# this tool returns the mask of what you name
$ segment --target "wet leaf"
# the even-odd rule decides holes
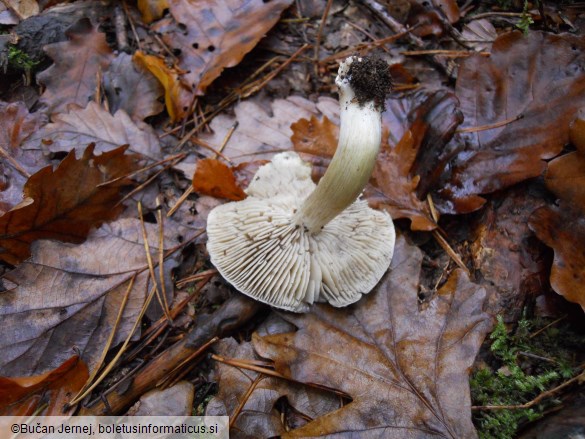
[[[47,106],[49,113],[53,115],[66,111],[68,105],[74,103],[84,108],[93,97],[97,86],[98,72],[105,72],[114,58],[113,52],[107,44],[105,34],[101,32],[86,19],[82,19],[72,26],[67,33],[68,41],[50,44],[45,47],[45,52],[54,60],[54,65],[39,74],[37,78],[41,84],[45,85],[46,89],[41,98],[41,103]]]
[[[9,376],[43,373],[56,367],[72,355],[74,350],[78,351],[91,372],[94,368],[111,333],[130,279],[136,275],[135,282],[113,341],[113,347],[125,339],[134,324],[147,295],[148,269],[140,222],[134,219],[122,219],[93,231],[85,242],[79,245],[46,240],[37,241],[32,247],[32,257],[4,276],[3,281],[7,289],[0,296],[0,318],[2,325],[0,336],[0,348],[3,354],[0,360],[0,373]],[[157,261],[158,233],[157,225],[145,223],[153,260]],[[180,238],[177,229],[166,225],[165,230],[165,249],[176,246]]]
[[[40,239],[54,239],[69,242],[82,242],[92,228],[115,218],[123,209],[123,205],[116,205],[121,198],[120,189],[129,183],[125,179],[100,187],[99,184],[124,175],[138,168],[135,158],[124,154],[126,148],[122,147],[98,156],[94,155],[94,145],[89,145],[80,159],[76,159],[74,151],[70,153],[54,171],[51,166],[47,166],[30,177],[24,187],[24,201],[15,207],[0,218],[0,259],[15,265],[30,256],[30,246],[33,241]]]
[[[304,421],[301,425],[307,424],[305,420],[324,415],[340,407],[339,397],[331,392],[320,391],[309,387],[266,376],[259,378],[259,373],[223,364],[217,362],[216,375],[219,386],[219,391],[206,408],[206,416],[228,416],[233,417],[239,405],[244,403],[230,431],[230,437],[234,439],[278,436],[286,433],[285,425],[294,429],[300,422],[289,413],[281,414],[276,406],[279,399],[285,397],[292,408]],[[249,360],[261,360],[255,355],[251,342],[237,343],[234,339],[228,338],[215,345],[216,352],[225,357]],[[254,385],[256,378],[260,381]]]
[[[55,369],[40,375],[25,377],[0,377],[0,400],[2,404],[0,408],[0,415],[5,416],[11,415],[16,416],[29,416],[33,414],[48,416],[64,416],[63,408],[84,385],[89,376],[87,366],[77,356],[73,356]],[[37,409],[41,403],[48,403],[48,407],[38,414]]]
[[[559,198],[578,209],[585,215],[585,111],[581,110],[580,114],[572,124],[570,130],[570,134],[571,140],[577,151],[566,154],[551,161],[548,165],[545,177],[546,186],[550,190]]]
[[[194,96],[189,87],[186,87],[179,79],[179,74],[174,68],[168,67],[162,59],[152,55],[148,55],[138,50],[134,55],[133,59],[138,65],[143,67],[155,76],[162,85],[165,91],[165,99],[166,109],[173,123],[186,117],[193,101]]]
[[[139,401],[129,410],[128,414],[132,416],[191,416],[193,411],[193,403],[195,390],[195,386],[191,383],[187,381],[182,381],[169,388],[163,389],[154,389],[147,392],[141,396]]]
[[[88,143],[94,143],[97,152],[105,152],[117,148],[122,145],[129,145],[130,151],[155,160],[161,155],[159,140],[151,127],[141,121],[132,121],[124,110],[119,110],[113,115],[94,102],[90,102],[84,109],[73,105],[68,112],[54,116],[53,121],[28,138],[22,146],[26,149],[46,149],[52,152],[67,152],[74,150],[81,153]]]
[[[3,157],[0,163],[0,216],[22,201],[22,190],[27,178],[25,173],[32,174],[42,167],[48,165],[48,160],[42,154],[35,152],[31,153],[20,148],[21,141],[39,129],[43,122],[44,116],[40,113],[29,113],[24,103],[8,103],[0,102],[0,146],[5,154],[9,156],[17,163],[18,167]]]
[[[550,282],[553,289],[570,301],[579,304],[585,311],[585,248],[583,244],[585,240],[585,219],[583,212],[566,203],[562,203],[557,207],[543,207],[535,211],[530,218],[530,227],[541,241],[554,250],[554,259],[550,277]]]
[[[203,94],[208,86],[220,75],[224,68],[236,66],[279,19],[282,12],[291,4],[293,0],[273,0],[268,2],[260,0],[232,1],[227,2],[215,0],[196,1],[192,0],[169,0],[169,8],[174,20],[162,20],[154,25],[153,29],[161,34],[164,41],[171,48],[180,50],[179,67],[186,73],[181,76],[182,81],[198,95]]]
[[[468,135],[466,148],[458,154],[451,164],[450,173],[441,194],[449,202],[441,207],[445,213],[464,213],[481,207],[481,198],[477,196],[499,190],[526,179],[540,175],[545,169],[545,160],[556,156],[569,139],[569,125],[578,109],[585,106],[585,43],[582,38],[568,34],[556,35],[550,33],[534,32],[524,35],[520,31],[501,35],[494,43],[491,56],[487,58],[478,56],[467,58],[460,67],[456,89],[465,118],[462,128],[479,127],[506,121],[521,116],[520,120],[512,121],[500,127],[475,132]]]
[[[376,290],[365,297],[353,307],[340,309],[317,305],[306,315],[285,315],[286,319],[299,328],[297,332],[265,336],[253,335],[254,348],[262,357],[272,359],[278,372],[297,381],[315,383],[350,394],[353,401],[337,411],[316,419],[300,429],[290,431],[282,437],[306,437],[330,435],[344,435],[393,438],[416,437],[435,437],[468,438],[477,437],[471,418],[468,373],[481,344],[491,325],[491,318],[482,310],[486,297],[486,290],[469,281],[463,271],[455,270],[426,308],[419,308],[417,298],[422,258],[421,251],[407,243],[404,237],[398,237],[391,268]]]
[[[247,196],[240,186],[236,182],[236,178],[232,169],[222,162],[217,159],[203,159],[198,161],[195,173],[192,180],[193,187],[196,192],[205,195],[210,195],[219,198],[225,198],[234,201],[238,201],[243,199]]]
[[[164,93],[164,89],[157,79],[146,69],[142,66],[134,63],[131,56],[125,53],[120,53],[112,62],[108,70],[103,76],[104,90],[108,100],[110,113],[114,114],[122,108],[134,121],[141,121],[150,116],[158,114],[163,110],[163,104],[158,100]]]

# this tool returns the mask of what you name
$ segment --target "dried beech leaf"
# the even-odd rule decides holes
[[[39,129],[43,122],[43,115],[37,112],[31,114],[23,103],[8,103],[0,102],[0,139],[1,157],[5,154],[11,157],[18,165],[20,170],[12,163],[3,157],[0,163],[0,216],[22,201],[22,190],[27,178],[22,170],[30,175],[48,164],[47,158],[42,153],[26,151],[19,147],[23,139]]]
[[[10,6],[11,9],[16,12],[21,19],[26,19],[32,16],[39,14],[40,11],[39,6],[36,0],[5,0],[2,2],[6,5]]]
[[[406,243],[405,237],[398,237],[394,257],[389,271],[376,290],[352,307],[341,309],[317,305],[306,315],[287,315],[283,317],[299,328],[297,332],[265,336],[253,335],[254,347],[260,356],[272,359],[278,372],[299,382],[310,382],[345,392],[354,400],[337,411],[316,419],[305,426],[281,435],[285,437],[303,437],[345,435],[355,437],[414,438],[433,437],[470,438],[477,437],[471,418],[468,373],[484,338],[491,326],[491,318],[482,310],[487,291],[470,281],[461,270],[455,270],[425,309],[419,309],[417,298],[422,258],[421,250]]]
[[[340,400],[337,395],[275,378],[265,377],[259,377],[259,373],[251,371],[239,369],[217,362],[216,371],[219,390],[216,396],[209,403],[206,409],[206,416],[232,416],[240,404],[244,403],[230,431],[230,438],[236,439],[280,436],[286,432],[283,422],[289,427],[294,428],[306,424],[306,420],[321,416],[340,408]],[[221,341],[213,347],[223,357],[260,360],[254,353],[252,344],[248,342],[238,344],[232,337]],[[296,412],[304,422],[300,423],[296,418],[289,415],[284,419],[275,406],[278,400],[285,396],[289,404],[295,409],[290,412]],[[254,382],[257,378],[261,378],[251,393],[247,394]]]
[[[91,228],[113,219],[123,210],[123,205],[115,205],[121,198],[120,189],[129,183],[124,179],[108,185],[97,187],[102,183],[126,174],[138,168],[135,158],[124,154],[126,148],[122,147],[98,156],[94,155],[94,145],[89,145],[80,159],[75,159],[75,152],[71,152],[54,171],[51,166],[44,168],[29,178],[24,187],[25,200],[0,218],[0,259],[15,265],[30,256],[30,244],[37,239],[53,239],[70,242],[83,242]]]
[[[70,28],[67,34],[70,41],[61,42],[47,45],[44,50],[53,59],[54,64],[37,76],[39,82],[45,85],[46,89],[41,98],[41,102],[46,105],[50,114],[55,114],[64,112],[69,104],[76,104],[84,108],[95,94],[98,72],[107,70],[114,57],[113,53],[106,41],[105,33],[100,32],[86,19],[82,19]]]
[[[143,67],[155,76],[162,85],[165,91],[165,102],[167,110],[172,122],[180,120],[187,116],[194,97],[190,89],[179,81],[179,75],[176,70],[167,66],[163,59],[137,51],[134,55],[133,59],[138,65]]]
[[[459,70],[456,91],[465,117],[464,128],[478,127],[502,122],[519,116],[523,118],[499,127],[470,133],[467,137],[467,148],[459,153],[451,164],[450,175],[441,194],[449,203],[442,210],[451,213],[464,213],[479,207],[476,202],[469,206],[465,205],[467,199],[499,190],[526,179],[540,175],[545,170],[545,160],[557,155],[569,139],[569,125],[578,109],[585,106],[585,41],[580,37],[567,34],[555,35],[550,33],[534,32],[524,35],[520,32],[512,32],[500,36],[494,43],[491,56],[487,58],[478,55],[464,60]]]
[[[550,282],[553,289],[570,301],[579,304],[585,311],[585,245],[585,218],[582,211],[573,208],[565,203],[561,203],[559,207],[543,207],[535,211],[530,218],[530,227],[541,241],[554,250],[554,259],[550,277]]]
[[[198,161],[195,173],[192,180],[193,187],[196,192],[205,195],[210,195],[219,198],[225,198],[234,201],[242,200],[247,196],[242,189],[236,182],[236,178],[232,169],[222,162],[217,159],[208,159],[203,159]]]
[[[113,61],[109,69],[103,76],[104,90],[108,99],[109,109],[112,114],[122,109],[135,121],[141,121],[150,116],[155,115],[163,111],[163,106],[159,99],[164,93],[164,89],[158,80],[144,67],[133,62],[130,54],[120,53]]]
[[[185,73],[181,76],[183,83],[187,85],[198,95],[203,94],[208,86],[220,75],[224,68],[236,66],[279,19],[281,14],[294,1],[290,0],[273,0],[268,2],[261,0],[209,0],[205,1],[187,0],[169,0],[169,8],[174,20],[162,20],[152,27],[162,35],[163,40],[169,47],[180,50],[179,66]]]
[[[89,377],[87,366],[77,356],[73,356],[55,369],[40,375],[25,377],[0,377],[0,416],[29,416],[33,414],[48,416],[64,416],[63,408],[83,386]],[[49,404],[42,412],[38,413],[38,406],[45,403]]]
[[[9,376],[43,373],[56,367],[72,355],[77,349],[90,371],[94,370],[108,338],[112,331],[130,279],[136,275],[135,282],[115,335],[112,346],[116,346],[127,337],[139,314],[148,291],[148,268],[140,222],[134,219],[121,219],[93,231],[84,243],[77,245],[46,240],[37,241],[32,247],[32,257],[3,276],[3,283],[9,288],[0,295],[0,319],[2,323],[0,334],[0,373]],[[165,231],[165,250],[178,245],[180,236],[189,239],[183,232],[166,224]],[[158,225],[145,223],[152,256],[155,261],[158,248]],[[114,204],[106,203],[109,208]]]
[[[164,15],[164,11],[169,8],[168,0],[137,0],[137,6],[142,15],[143,23],[149,24],[154,21],[160,19]]]
[[[72,106],[69,112],[54,116],[53,121],[28,138],[22,146],[26,149],[47,149],[52,152],[68,152],[74,149],[80,153],[88,143],[95,143],[96,152],[106,152],[123,145],[129,145],[129,150],[156,161],[161,156],[160,145],[158,138],[150,126],[140,121],[132,121],[124,110],[119,110],[113,115],[94,102],[89,102],[86,108]]]

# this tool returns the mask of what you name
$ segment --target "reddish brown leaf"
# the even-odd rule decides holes
[[[131,55],[121,52],[113,61],[108,70],[103,76],[104,89],[109,105],[109,111],[113,114],[122,109],[135,121],[141,121],[150,116],[155,115],[163,111],[163,106],[159,99],[164,93],[164,89],[156,77],[141,65],[134,63]]]
[[[123,209],[123,205],[115,205],[121,199],[120,188],[128,184],[126,179],[99,188],[98,185],[114,178],[125,175],[138,167],[135,158],[124,154],[126,148],[122,147],[98,156],[93,155],[94,145],[89,145],[79,160],[75,159],[75,152],[71,152],[54,171],[51,166],[46,167],[30,177],[24,187],[25,200],[0,218],[0,259],[15,265],[30,256],[30,244],[37,239],[54,239],[69,242],[82,242],[92,227],[99,226],[102,222],[114,219]]]
[[[548,189],[552,191],[557,197],[563,200],[569,205],[581,210],[585,216],[585,112],[581,111],[581,116],[576,119],[571,126],[570,131],[571,141],[577,149],[577,151],[566,154],[551,161],[548,165],[545,178],[545,182]]]
[[[112,347],[118,345],[129,335],[139,315],[150,287],[147,260],[140,221],[127,217],[107,224],[91,232],[86,241],[79,245],[48,240],[37,241],[31,246],[32,257],[3,276],[4,291],[0,295],[0,319],[2,326],[0,333],[0,374],[11,376],[43,373],[56,367],[77,351],[91,371],[95,370],[109,336],[115,331]],[[180,240],[192,239],[197,231],[186,229],[167,219],[164,230],[164,250],[177,246]],[[158,249],[158,225],[145,223],[152,259],[156,261]],[[130,280],[136,277],[117,329],[115,325]],[[166,279],[170,279],[170,271],[175,264],[165,265]],[[113,203],[107,203],[112,209]]]
[[[31,150],[39,149],[54,152],[68,152],[74,149],[81,154],[87,144],[94,143],[97,152],[106,152],[124,145],[129,145],[129,150],[154,160],[158,159],[161,154],[159,141],[152,127],[140,121],[132,121],[124,110],[119,110],[113,115],[94,102],[89,102],[85,108],[81,108],[74,105],[70,106],[69,112],[53,116],[53,122],[48,124],[24,141],[23,148]]]
[[[8,378],[0,376],[0,416],[29,416],[33,414],[48,416],[59,416],[64,414],[63,408],[82,387],[89,377],[88,370],[85,364],[77,356],[73,356],[56,369],[37,376]],[[38,407],[41,402],[49,404],[42,412],[36,413]]]
[[[244,199],[246,195],[242,189],[236,182],[236,178],[233,171],[230,167],[216,159],[203,159],[198,161],[195,173],[192,180],[193,187],[195,191],[201,194],[237,201]]]
[[[160,19],[164,15],[164,11],[169,7],[167,0],[138,0],[137,6],[141,13],[144,23],[149,24],[154,21]]]
[[[301,119],[290,126],[293,133],[291,140],[294,150],[300,153],[304,160],[310,162],[313,166],[313,177],[316,181],[324,174],[331,158],[334,154],[336,149],[339,135],[339,127],[333,123],[325,116],[320,120],[315,116],[311,116],[311,120]]]
[[[100,32],[86,19],[82,19],[72,26],[68,32],[69,41],[50,44],[45,47],[45,52],[54,60],[54,65],[37,75],[39,82],[45,85],[46,89],[41,98],[41,102],[47,106],[50,114],[57,114],[66,110],[68,104],[74,103],[82,107],[86,106],[95,93],[99,71],[103,72],[108,68],[114,57],[113,53],[106,41],[105,33]]]
[[[450,202],[442,207],[443,211],[453,213],[467,212],[480,207],[475,203],[464,205],[468,199],[504,188],[528,178],[540,175],[545,169],[545,160],[558,154],[569,139],[569,125],[578,109],[585,106],[585,41],[577,36],[535,32],[525,35],[520,32],[512,32],[499,37],[494,44],[490,58],[476,56],[467,58],[460,67],[456,90],[465,117],[464,128],[479,127],[503,122],[521,116],[520,120],[512,121],[500,127],[470,133],[467,137],[467,148],[459,153],[451,165],[450,174],[441,195]]]
[[[554,249],[554,260],[551,272],[550,280],[552,288],[571,302],[578,303],[585,311],[585,245],[585,218],[582,211],[573,208],[565,203],[561,203],[559,207],[543,207],[535,211],[530,218],[530,227],[536,234],[538,238],[548,246]]]
[[[455,270],[428,306],[421,309],[417,302],[422,256],[421,250],[406,243],[405,237],[398,237],[394,257],[389,271],[378,287],[353,307],[341,309],[317,305],[306,315],[285,315],[286,319],[298,328],[297,332],[253,337],[254,347],[260,356],[272,359],[278,372],[296,381],[314,383],[345,392],[354,400],[335,412],[318,418],[303,427],[286,433],[283,437],[341,436],[398,438],[411,437],[477,438],[471,419],[468,373],[484,338],[491,325],[491,318],[482,310],[487,291],[470,281],[461,270]]]
[[[174,20],[162,20],[154,26],[154,30],[160,33],[166,44],[172,48],[180,50],[179,67],[188,73],[182,74],[182,81],[197,94],[203,94],[206,88],[220,75],[224,68],[236,66],[279,19],[282,12],[291,4],[293,0],[273,0],[268,2],[260,0],[230,1],[208,0],[204,1],[186,0],[169,0],[169,8]]]
[[[148,55],[138,50],[134,55],[133,59],[138,65],[143,67],[155,76],[162,85],[165,90],[165,100],[166,108],[172,122],[175,122],[182,119],[187,115],[193,101],[194,96],[190,88],[185,86],[179,79],[179,75],[174,68],[168,67],[162,59],[152,55]]]

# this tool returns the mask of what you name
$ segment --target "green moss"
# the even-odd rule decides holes
[[[533,337],[531,335],[535,328],[547,326],[543,322],[521,319],[514,333],[509,333],[502,319],[499,315],[496,327],[490,336],[491,340],[489,366],[486,364],[472,375],[470,382],[473,404],[483,406],[497,406],[520,405],[530,401],[539,394],[558,385],[563,381],[575,375],[577,362],[573,355],[575,349],[585,341],[585,337],[573,333],[566,328],[550,327]],[[556,402],[549,399],[528,409],[474,410],[474,420],[481,439],[512,439],[521,425],[540,417],[545,409]]]
[[[529,5],[528,0],[524,0],[524,5],[523,9],[522,14],[519,21],[516,25],[516,27],[523,31],[524,35],[528,34],[529,29],[530,25],[534,24],[534,22],[528,9]]]
[[[35,69],[35,68],[40,62],[31,58],[28,54],[22,51],[15,46],[11,44],[8,48],[8,62],[11,67],[17,70],[22,70],[29,73]]]

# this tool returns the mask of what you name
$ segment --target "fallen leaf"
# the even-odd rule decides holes
[[[542,293],[543,285],[547,285],[549,259],[544,256],[544,247],[529,229],[528,221],[533,211],[545,204],[542,192],[525,183],[501,193],[494,194],[477,217],[470,225],[472,229],[472,236],[469,248],[478,282],[496,293],[490,309],[493,314],[503,315],[505,322],[516,322],[521,318],[527,304]]]
[[[493,192],[541,174],[546,166],[545,159],[550,159],[560,152],[569,139],[569,125],[578,109],[585,106],[585,43],[581,37],[565,34],[558,35],[535,31],[525,35],[520,32],[513,32],[502,35],[494,42],[490,58],[475,56],[464,59],[459,70],[456,91],[465,120],[460,128],[473,128],[508,121],[505,125],[468,134],[466,138],[466,148],[457,154],[445,176],[444,188],[439,192],[447,202],[438,206],[446,213],[465,213],[479,208],[482,204],[480,195]],[[480,200],[468,205],[468,199]],[[514,122],[508,119],[522,117]]]
[[[585,219],[583,212],[566,203],[561,202],[558,207],[551,207],[547,206],[537,209],[530,218],[529,225],[539,239],[554,250],[554,259],[550,276],[551,287],[559,294],[569,301],[579,304],[585,311],[585,248],[583,244],[585,240]]]
[[[139,121],[132,121],[124,110],[118,110],[113,116],[95,102],[89,102],[85,108],[71,106],[69,112],[53,116],[53,122],[46,125],[27,139],[21,147],[33,150],[40,149],[55,152],[68,152],[74,150],[81,153],[88,143],[94,143],[96,152],[106,152],[124,145],[129,145],[129,150],[134,153],[139,154],[152,160],[158,160],[161,154],[159,141],[153,129],[148,125]]]
[[[163,16],[165,11],[169,8],[168,0],[138,0],[137,6],[142,15],[144,23],[149,24],[154,21],[159,19]]]
[[[163,106],[159,99],[164,93],[164,89],[158,80],[144,67],[132,61],[132,56],[121,52],[112,62],[108,70],[103,76],[104,90],[108,100],[110,112],[113,114],[122,108],[134,121],[141,121],[150,116],[156,115],[163,110]]]
[[[247,196],[242,189],[236,182],[236,178],[232,169],[228,166],[218,160],[209,158],[198,161],[195,173],[192,180],[193,188],[196,192],[205,195],[210,195],[219,198],[225,198],[234,201],[242,200]]]
[[[300,414],[299,418],[304,420],[301,425],[306,424],[307,420],[321,416],[340,408],[340,399],[335,393],[322,391],[298,384],[267,376],[261,377],[259,373],[234,367],[226,364],[216,363],[216,377],[219,387],[217,395],[210,401],[206,409],[206,416],[234,416],[240,404],[242,406],[230,432],[231,439],[245,438],[270,437],[279,436],[286,433],[287,427],[294,428],[298,426],[297,416],[292,417],[290,412],[281,414],[276,405],[280,398],[285,397],[295,413]],[[261,360],[255,355],[251,342],[237,343],[234,339],[228,338],[221,341],[214,346],[214,350],[221,356],[249,360]],[[259,382],[253,384],[258,378]]]
[[[473,48],[477,51],[491,51],[492,46],[497,37],[497,31],[491,22],[486,19],[477,19],[469,22],[464,25],[462,31],[461,36],[467,45]]]
[[[564,201],[569,205],[573,206],[580,210],[585,216],[585,111],[581,110],[579,115],[571,125],[570,130],[570,135],[571,141],[577,150],[573,152],[563,155],[549,162],[545,176],[545,181],[547,188],[553,192],[556,196]]]
[[[22,201],[22,190],[27,178],[26,173],[31,174],[48,164],[48,159],[38,152],[30,153],[20,148],[21,141],[40,128],[45,119],[41,113],[30,113],[23,103],[8,103],[0,102],[0,147],[3,151],[1,155],[8,155],[17,165],[8,160],[4,156],[0,164],[0,216]]]
[[[291,125],[292,134],[291,141],[296,152],[300,153],[303,160],[310,162],[313,168],[312,173],[312,177],[316,182],[325,172],[331,159],[335,153],[337,146],[339,134],[339,126],[333,123],[325,116],[320,120],[315,116],[311,116],[310,120],[306,119],[301,119]]]
[[[252,335],[254,346],[259,355],[273,360],[276,371],[298,382],[314,383],[345,392],[354,400],[337,411],[316,419],[302,428],[285,433],[282,437],[307,437],[345,434],[354,437],[382,437],[387,438],[430,437],[472,438],[477,436],[471,417],[468,373],[484,338],[491,326],[491,318],[482,310],[486,297],[486,290],[471,282],[461,270],[455,270],[427,307],[420,309],[417,300],[422,259],[421,251],[407,243],[405,237],[398,237],[392,265],[376,290],[365,297],[353,307],[340,309],[317,305],[306,315],[287,315],[283,317],[298,328],[297,332],[265,336]]]
[[[25,377],[0,377],[0,416],[29,416],[33,414],[45,416],[64,416],[64,407],[83,386],[89,377],[87,366],[77,356],[73,356],[55,369],[40,375]],[[38,407],[45,403],[49,405],[42,411],[38,413]]]
[[[143,67],[155,76],[162,85],[165,91],[165,104],[172,123],[176,122],[186,117],[193,102],[194,96],[190,88],[184,85],[179,79],[179,73],[173,68],[168,67],[162,58],[151,55],[147,55],[140,51],[135,52],[133,59],[138,65]]]
[[[191,383],[187,381],[182,381],[169,388],[161,389],[156,388],[145,393],[141,396],[139,401],[127,411],[129,416],[191,416],[193,411],[193,403],[195,390],[195,386]]]
[[[50,44],[45,47],[45,51],[55,63],[37,76],[38,81],[46,87],[45,91],[41,97],[41,103],[45,105],[51,115],[57,114],[66,111],[68,105],[74,103],[84,108],[94,96],[97,84],[98,72],[107,70],[114,57],[113,53],[106,41],[106,36],[90,23],[89,19],[84,18],[71,26],[67,33],[68,41]]]
[[[0,348],[3,354],[0,360],[0,373],[9,376],[43,373],[56,367],[72,355],[73,350],[78,351],[91,372],[96,368],[98,360],[112,331],[130,279],[136,275],[134,285],[113,340],[112,346],[116,346],[127,337],[138,316],[148,292],[148,267],[139,220],[127,218],[103,226],[99,229],[92,231],[85,242],[79,245],[46,240],[37,241],[32,247],[32,257],[2,277],[6,289],[0,296],[0,318],[2,325],[0,336]],[[180,239],[191,239],[167,224],[165,228],[165,250],[178,245]],[[145,223],[153,260],[157,261],[158,233],[157,225]]]
[[[26,19],[32,16],[39,14],[40,9],[38,4],[36,0],[4,0],[3,3],[8,6],[18,15],[20,19]]]
[[[292,0],[277,0],[267,1],[259,0],[231,1],[207,0],[203,1],[187,0],[169,0],[169,9],[175,20],[161,20],[153,26],[153,30],[160,33],[164,42],[171,48],[180,50],[179,66],[185,73],[181,76],[182,82],[192,88],[195,94],[202,95],[208,86],[220,75],[224,68],[236,66],[242,59],[276,23],[285,9],[292,4]]]
[[[80,243],[85,239],[91,228],[113,219],[120,214],[124,207],[116,204],[121,198],[120,189],[130,183],[125,179],[103,186],[98,185],[115,178],[123,176],[138,168],[135,157],[123,154],[126,148],[122,147],[98,156],[94,155],[94,146],[90,145],[86,149],[82,157],[78,160],[72,150],[54,171],[51,166],[47,166],[30,177],[24,187],[24,201],[5,214],[0,219],[0,259],[14,265],[30,256],[30,244],[37,239],[55,239],[63,241]]]

